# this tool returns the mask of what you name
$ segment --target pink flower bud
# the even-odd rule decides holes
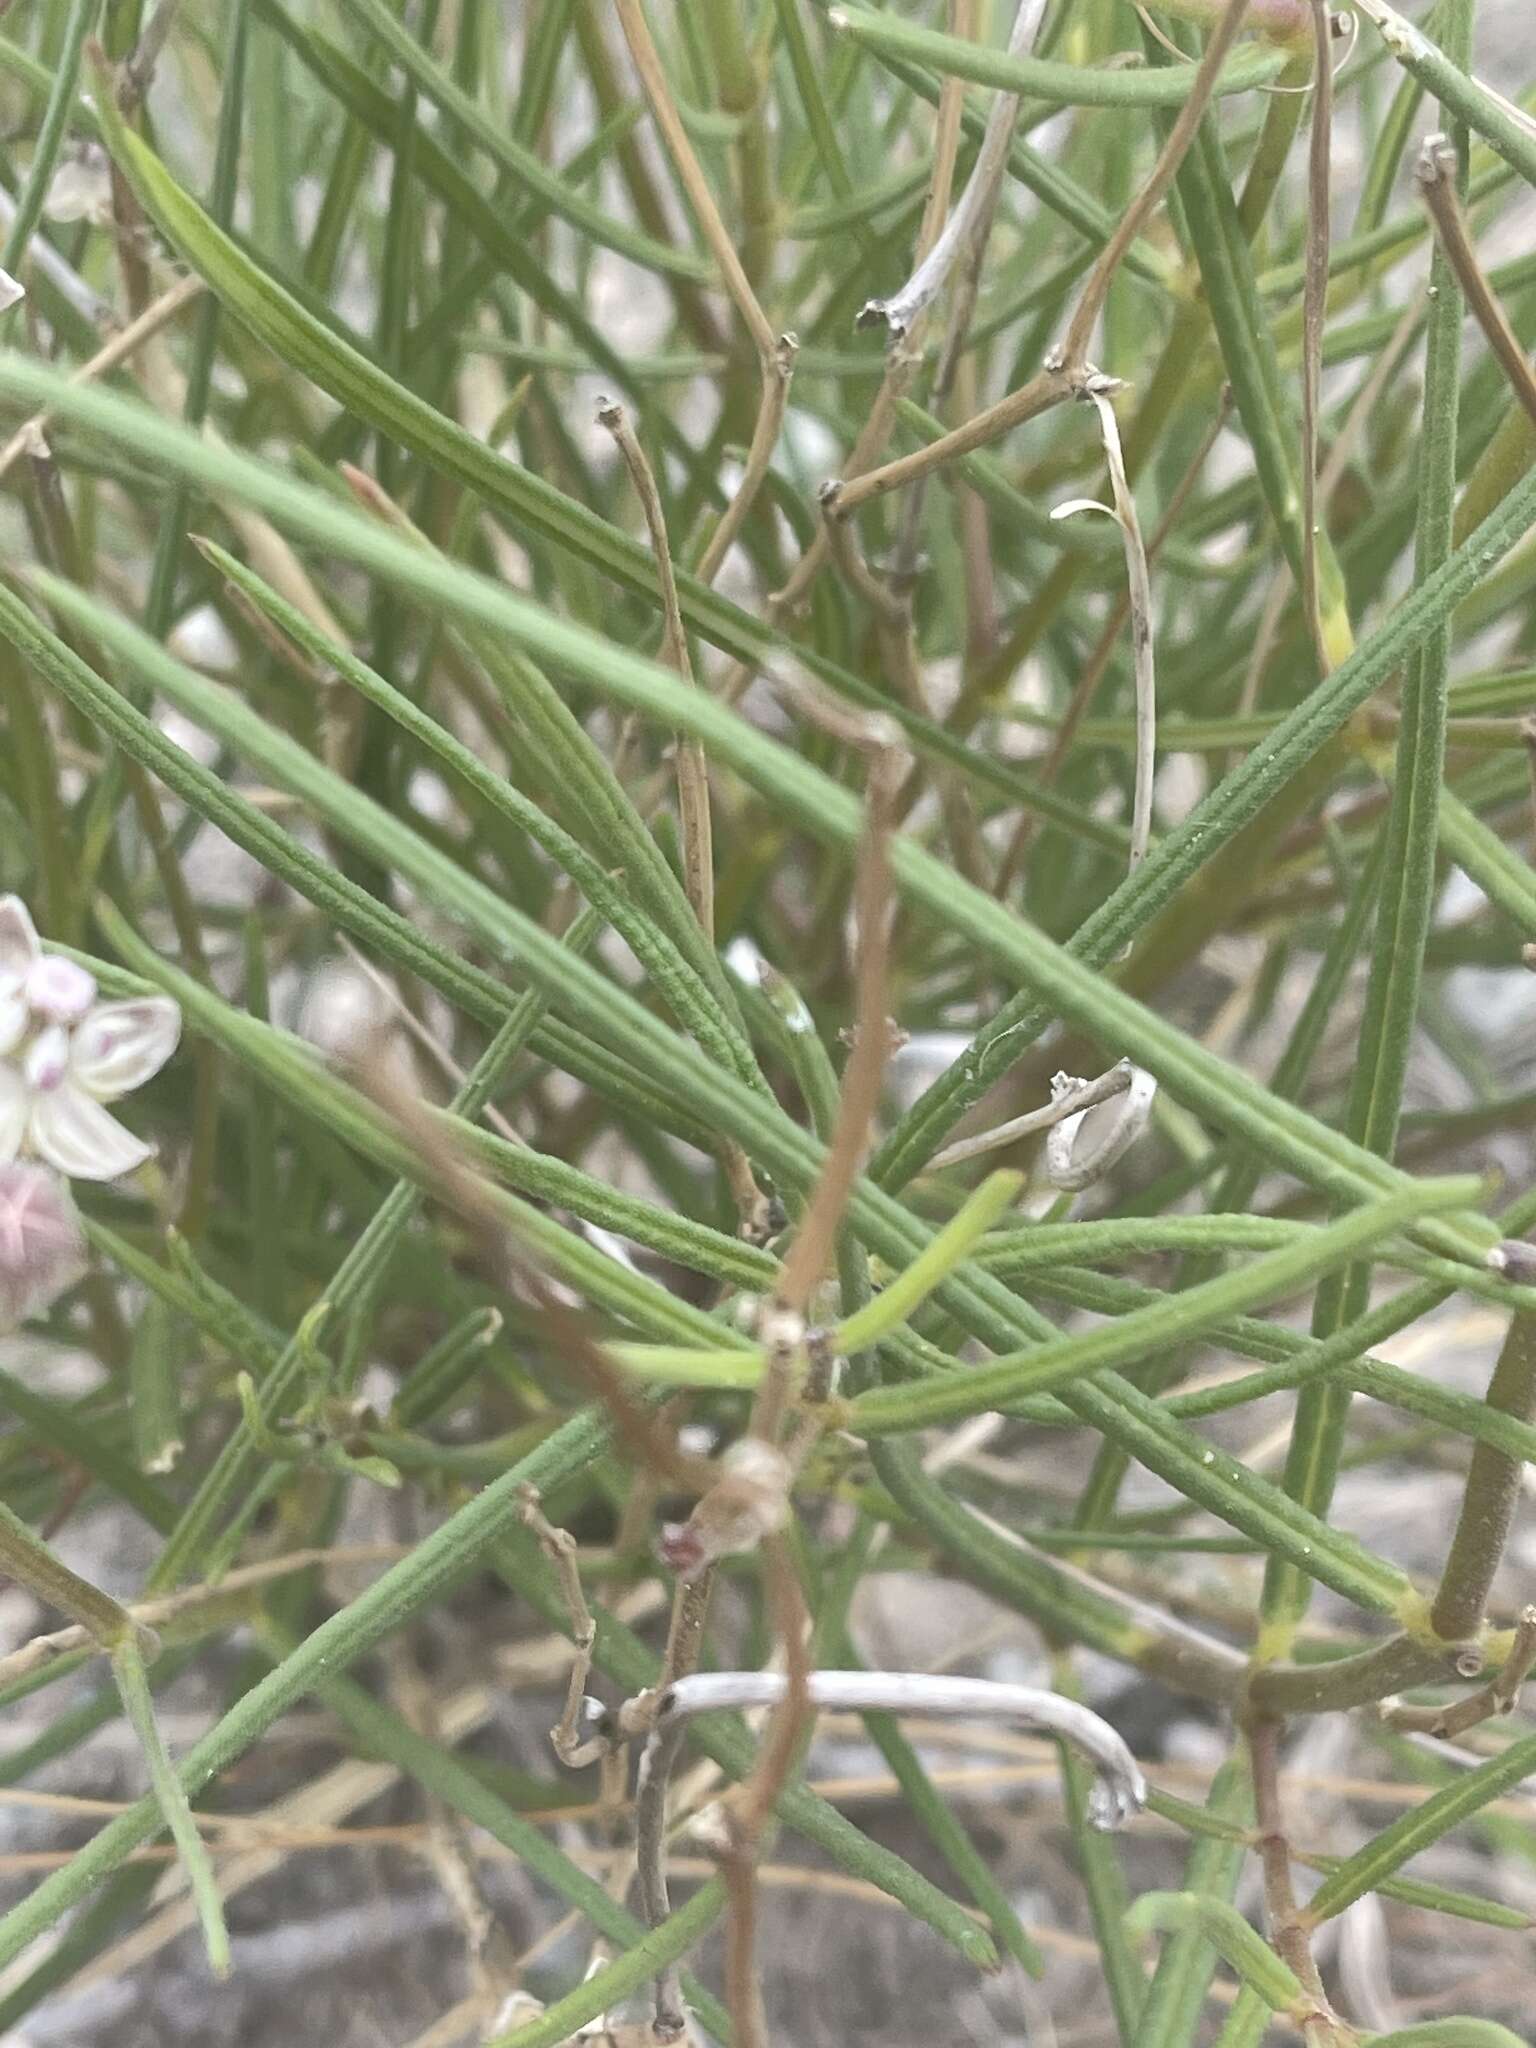
[[[25,988],[26,999],[33,1012],[49,1022],[62,1025],[75,1023],[85,1015],[95,1001],[97,988],[94,978],[86,969],[67,959],[57,956],[44,956],[36,961],[28,972]]]
[[[84,1272],[87,1252],[79,1218],[63,1181],[42,1167],[14,1162],[0,1167],[0,1330],[10,1329],[47,1309]]]

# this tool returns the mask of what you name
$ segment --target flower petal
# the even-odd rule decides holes
[[[40,945],[29,911],[20,898],[14,895],[0,896],[0,989],[8,993],[19,991],[33,965],[40,956]]]
[[[70,1074],[77,1086],[100,1101],[111,1101],[143,1084],[167,1062],[178,1044],[182,1019],[177,1004],[167,997],[151,997],[96,1005],[75,1029],[72,1041]]]
[[[38,1034],[27,1047],[22,1062],[22,1077],[35,1094],[47,1094],[62,1085],[68,1075],[70,1066],[70,1039],[65,1029],[58,1025],[49,1025]]]
[[[0,1059],[13,1053],[25,1035],[31,1021],[29,1007],[24,997],[13,993],[0,993]]]
[[[101,1105],[68,1081],[53,1091],[33,1098],[28,1126],[29,1145],[38,1157],[66,1177],[95,1181],[109,1181],[131,1172],[152,1156],[153,1150],[118,1123]]]
[[[26,1131],[32,1096],[20,1072],[9,1064],[0,1064],[0,1164],[8,1164],[16,1158]]]
[[[79,1217],[65,1184],[44,1168],[14,1162],[0,1166],[0,1331],[6,1330],[48,1308],[86,1269],[85,1245]]]

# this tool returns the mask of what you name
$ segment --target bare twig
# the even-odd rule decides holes
[[[238,1607],[246,1591],[318,1565],[340,1565],[391,1561],[403,1554],[404,1545],[386,1542],[305,1549],[231,1570],[215,1583],[187,1587],[157,1599],[132,1604],[124,1610],[141,1628],[158,1629],[204,1607]],[[31,1638],[0,1660],[0,1685],[8,1685],[59,1658],[83,1650],[105,1647],[95,1633],[80,1623]]]
[[[1531,420],[1536,423],[1536,377],[1527,356],[1477,258],[1457,186],[1458,163],[1454,147],[1446,136],[1437,133],[1424,139],[1414,175],[1444,252],[1457,277],[1468,306],[1474,314],[1515,395]]]
[[[860,849],[854,894],[858,942],[858,962],[854,1042],[844,1073],[837,1118],[822,1170],[778,1277],[775,1293],[778,1304],[803,1316],[830,1260],[832,1242],[865,1149],[878,1102],[889,1047],[887,1001],[892,887],[889,848],[890,821],[899,765],[895,751],[882,747],[871,754],[867,771],[865,829]]]
[[[699,568],[704,581],[712,580],[746,518],[763,481],[782,421],[796,344],[793,335],[776,335],[759,301],[716,204],[712,190],[688,138],[640,0],[615,0],[615,7],[643,91],[701,231],[719,269],[724,286],[758,353],[761,382],[759,406],[742,480],[707,546]]]
[[[567,1607],[576,1657],[572,1664],[563,1711],[551,1734],[551,1743],[561,1762],[574,1769],[604,1753],[608,1745],[601,1738],[593,1739],[586,1729],[585,1702],[596,1636],[596,1623],[588,1607],[581,1581],[576,1542],[569,1532],[553,1525],[543,1513],[537,1489],[529,1483],[520,1488],[520,1518],[531,1531],[554,1570]]]
[[[901,488],[936,469],[995,440],[1073,395],[1073,383],[1060,368],[1047,367],[1025,384],[937,440],[881,466],[839,479],[823,502],[829,517],[847,518],[870,500]]]
[[[145,98],[154,79],[156,69],[179,9],[180,0],[159,0],[122,67],[119,75],[118,104],[125,114],[131,113]]]
[[[850,523],[833,517],[824,523],[828,544],[839,573],[871,609],[883,657],[901,699],[918,714],[930,719],[933,713],[924,686],[912,610],[910,586],[898,573],[889,585],[873,573],[864,557]],[[960,870],[978,886],[987,887],[988,862],[969,793],[958,773],[946,770],[938,774],[939,792],[950,846]],[[896,814],[903,817],[922,787],[922,776],[914,769]],[[835,484],[822,486],[823,504],[835,498]]]
[[[936,237],[949,205],[964,103],[964,80],[948,76],[941,85],[930,181],[916,243],[917,261],[921,261]],[[878,461],[894,424],[898,402],[910,383],[920,358],[911,336],[888,350],[881,385],[841,469],[844,480],[863,473]],[[829,556],[829,535],[825,522],[817,530],[782,588],[769,596],[765,609],[767,623],[777,629],[801,611]],[[726,703],[736,703],[756,672],[753,664],[742,660],[726,674],[720,693]],[[969,0],[951,0],[950,25],[952,32],[965,33],[969,20]]]
[[[666,521],[651,464],[621,405],[605,398],[598,403],[597,419],[616,442],[640,501],[657,566],[663,612],[662,660],[688,683],[695,680],[683,621]],[[713,942],[715,921],[713,832],[707,758],[701,741],[681,736],[674,747],[680,842],[686,893],[705,937]],[[766,1203],[745,1153],[736,1141],[725,1139],[718,1151],[747,1238],[760,1242],[766,1234]]]
[[[596,419],[611,435],[622,456],[643,511],[657,567],[663,611],[662,661],[686,681],[694,681],[664,513],[651,465],[621,405],[604,398],[597,405]],[[685,887],[705,936],[714,936],[713,840],[706,759],[701,743],[693,739],[681,739],[676,746],[676,776]]]
[[[730,1842],[721,1864],[731,1896],[726,1942],[726,1994],[739,2048],[766,2048],[767,2035],[755,1962],[756,1876],[765,1831],[810,1727],[814,1712],[810,1702],[809,1619],[785,1542],[777,1535],[763,1544],[764,1578],[784,1654],[786,1684],[783,1699],[773,1713],[753,1771],[740,1793],[725,1803]]]
[[[1249,0],[1229,0],[1209,39],[1190,88],[1151,173],[1100,254],[1086,282],[1062,344],[1054,359],[1062,366],[1080,371],[1086,363],[1093,332],[1116,270],[1164,196],[1197,133],[1227,55],[1241,27]]]
[[[544,1324],[551,1347],[581,1385],[605,1405],[637,1464],[690,1492],[704,1492],[716,1475],[709,1461],[685,1455],[656,1412],[637,1399],[624,1375],[610,1363],[578,1314],[564,1302],[515,1241],[491,1184],[473,1169],[442,1122],[374,1055],[359,1062],[356,1079],[384,1113],[395,1123],[430,1171],[439,1198],[476,1232],[485,1261],[503,1283],[515,1275]]]
[[[1383,1701],[1378,1711],[1382,1720],[1397,1730],[1428,1734],[1440,1740],[1456,1736],[1483,1722],[1511,1711],[1529,1674],[1536,1665],[1536,1606],[1523,1609],[1516,1626],[1514,1643],[1498,1672],[1481,1688],[1457,1701],[1437,1706],[1416,1707],[1396,1700]]]
[[[1255,1800],[1256,1844],[1263,1872],[1265,1902],[1270,1940],[1317,2008],[1311,2019],[1330,2030],[1337,2020],[1325,1994],[1312,1953],[1307,1926],[1297,1904],[1291,1874],[1291,1850],[1284,1823],[1279,1786],[1279,1749],[1283,1724],[1266,1717],[1251,1720],[1247,1733]],[[1310,2045],[1313,2039],[1305,2020],[1300,2020]]]
[[[99,350],[71,373],[70,383],[86,384],[110,373],[173,319],[205,289],[202,278],[190,276],[180,280],[145,309],[139,317],[108,339]],[[46,430],[52,415],[44,410],[31,417],[0,449],[0,478],[28,451],[33,433]]]
[[[698,560],[695,573],[704,584],[712,583],[742,528],[769,468],[782,426],[799,342],[792,332],[777,336],[770,355],[762,364],[762,394],[740,480],[731,499],[715,525]]]
[[[859,326],[884,325],[897,340],[905,336],[942,290],[960,254],[978,240],[984,245],[1022,102],[1022,94],[1001,91],[995,96],[972,172],[961,197],[938,236],[906,282],[893,296],[867,301],[857,317]],[[1045,0],[1019,0],[1006,50],[1011,55],[1021,55],[1032,46],[1045,8]]]

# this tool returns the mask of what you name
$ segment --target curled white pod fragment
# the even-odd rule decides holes
[[[1148,1797],[1145,1777],[1125,1741],[1109,1723],[1089,1709],[1053,1691],[990,1680],[939,1675],[831,1670],[811,1673],[806,1685],[810,1703],[816,1709],[1014,1721],[1037,1728],[1070,1744],[1092,1764],[1098,1776],[1088,1807],[1091,1821],[1098,1829],[1116,1829],[1142,1810]],[[789,1682],[782,1672],[697,1673],[676,1680],[659,1695],[649,1750],[685,1719],[704,1712],[776,1707],[785,1697]]]
[[[1118,1065],[1130,1078],[1125,1090],[1100,1107],[1075,1113],[1054,1126],[1047,1141],[1046,1173],[1052,1185],[1064,1191],[1080,1191],[1104,1174],[1118,1162],[1147,1128],[1158,1087],[1153,1075],[1125,1060]],[[1078,1140],[1090,1118],[1106,1123],[1103,1135],[1080,1152]],[[1068,1093],[1086,1085],[1075,1077],[1060,1074],[1052,1078],[1052,1096]]]

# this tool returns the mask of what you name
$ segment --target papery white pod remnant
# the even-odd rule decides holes
[[[1505,1240],[1486,1252],[1484,1262],[1489,1269],[1505,1276],[1518,1284],[1529,1285],[1536,1281],[1536,1245],[1519,1240]]]
[[[179,1042],[181,1019],[178,1004],[163,995],[103,1003],[91,972],[64,957],[44,954],[29,912],[17,896],[0,897],[0,1163],[32,1156],[69,1178],[108,1182],[131,1172],[150,1158],[153,1149],[120,1125],[103,1107],[144,1084],[167,1062]]]
[[[8,1331],[48,1308],[86,1269],[86,1248],[80,1220],[65,1184],[45,1168],[13,1161],[0,1166],[0,1332]]]
[[[1098,1108],[1075,1112],[1052,1127],[1047,1143],[1046,1173],[1053,1186],[1066,1191],[1082,1190],[1111,1169],[1147,1129],[1157,1091],[1156,1078],[1125,1060],[1118,1067],[1130,1077],[1126,1089]],[[1078,1078],[1058,1072],[1051,1084],[1053,1099],[1074,1093],[1087,1085]],[[1086,1126],[1090,1140],[1085,1150],[1078,1146]]]
[[[1125,1741],[1107,1721],[1082,1705],[1048,1690],[982,1679],[883,1672],[821,1671],[809,1675],[806,1692],[814,1709],[1021,1722],[1067,1742],[1092,1764],[1098,1777],[1088,1806],[1093,1826],[1107,1830],[1119,1828],[1143,1809],[1148,1795],[1145,1777]],[[648,1753],[684,1720],[705,1712],[775,1707],[784,1700],[789,1684],[784,1673],[766,1672],[695,1673],[672,1682],[658,1697]]]
[[[89,143],[67,155],[56,169],[44,201],[44,215],[48,220],[61,224],[83,222],[98,228],[111,226],[113,219],[111,160],[99,144]]]

